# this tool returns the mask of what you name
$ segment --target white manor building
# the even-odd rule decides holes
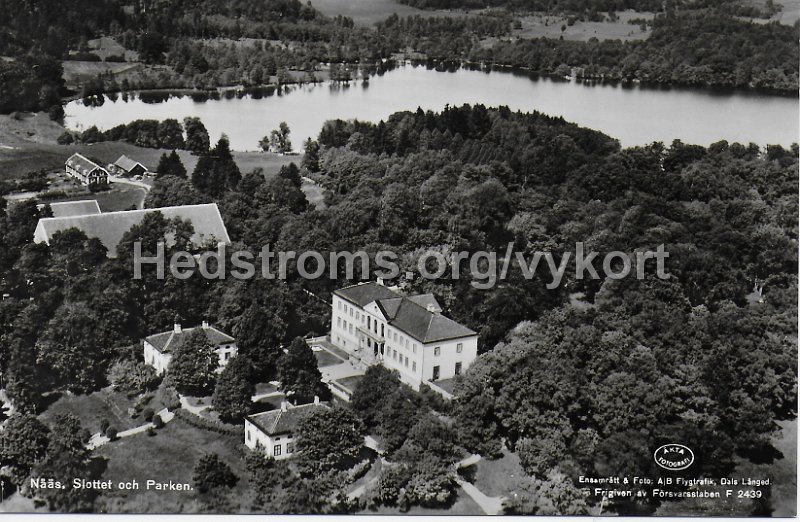
[[[348,353],[350,360],[361,366],[380,364],[399,373],[401,380],[416,390],[424,383],[450,379],[463,373],[477,357],[477,346],[478,336],[476,332],[442,315],[442,309],[432,294],[405,296],[385,286],[380,282],[367,282],[337,290],[333,293],[331,330],[330,339],[332,344]]]
[[[215,348],[218,358],[219,365],[218,372],[236,355],[238,350],[234,338],[213,327],[204,321],[199,327],[187,328],[182,328],[180,324],[175,323],[173,330],[148,336],[143,342],[144,362],[154,367],[159,375],[163,374],[168,368],[174,350],[185,341],[188,336],[198,328],[205,334],[206,338]]]

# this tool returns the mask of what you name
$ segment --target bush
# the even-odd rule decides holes
[[[157,386],[160,379],[153,368],[142,363],[131,359],[123,359],[114,363],[109,370],[108,375],[108,380],[117,390],[134,394],[144,393],[149,390],[154,390]]]
[[[142,409],[142,414],[143,418],[146,422],[150,422],[153,420],[155,413],[153,409],[149,407]]]
[[[74,135],[68,131],[64,131],[57,139],[57,143],[61,145],[68,145],[72,144],[75,140]]]
[[[180,398],[176,390],[165,382],[157,389],[155,400],[161,404],[166,408],[170,410],[175,410],[180,408]]]
[[[160,415],[154,415],[152,420],[153,426],[156,429],[161,429],[164,425],[165,424],[163,420]]]
[[[146,431],[147,435],[151,437],[156,436],[157,434],[157,433],[153,427],[146,429]]]
[[[109,427],[110,423],[107,419],[103,419],[100,423],[100,432],[104,434]]]
[[[107,436],[110,441],[116,440],[118,435],[118,431],[116,427],[114,426],[109,426],[105,431],[105,435]]]
[[[199,417],[182,409],[178,409],[174,412],[175,416],[186,422],[188,424],[195,427],[222,434],[240,436],[242,429],[239,425],[233,426],[224,424],[218,421]]]

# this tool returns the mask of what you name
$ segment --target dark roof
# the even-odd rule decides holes
[[[380,300],[376,302],[387,318],[390,325],[403,331],[425,344],[477,335],[474,331],[436,312],[432,312],[408,297],[396,297],[389,299]],[[423,302],[429,301],[426,298]]]
[[[375,282],[367,282],[336,290],[335,289],[334,293],[347,300],[363,308],[366,305],[374,301],[396,297],[399,295],[388,288]]]
[[[100,214],[101,212],[97,200],[80,200],[82,201],[54,202],[49,204],[54,217],[69,217],[85,215]]]
[[[80,229],[89,237],[98,238],[107,249],[109,257],[116,257],[116,249],[123,235],[133,226],[140,223],[148,213],[160,212],[168,219],[178,218],[190,221],[194,228],[193,242],[198,245],[213,238],[220,242],[230,243],[230,239],[216,203],[211,204],[189,205],[151,209],[111,212],[89,215],[47,218],[40,219],[35,234],[35,240],[48,243],[54,233],[74,227]]]
[[[191,333],[200,328],[210,343],[217,347],[224,344],[230,344],[235,342],[234,338],[218,330],[212,326],[202,326],[182,329],[179,334],[174,331],[163,332],[146,337],[146,341],[162,353],[169,353],[173,351],[185,341]]]
[[[337,290],[333,293],[363,308],[371,302],[376,302],[388,320],[390,325],[399,329],[421,342],[426,344],[476,335],[476,332],[440,314],[441,307],[432,294],[423,294],[406,297],[376,282],[368,282]],[[431,312],[427,309],[427,305],[433,305],[435,311]]]
[[[131,172],[137,165],[141,167],[146,171],[148,170],[144,165],[124,155],[122,155],[114,164],[127,172]]]
[[[68,158],[65,164],[81,172],[85,175],[96,169],[100,169],[106,172],[102,167],[79,153],[75,153]]]
[[[313,412],[328,408],[327,404],[317,403],[312,403],[293,407],[289,407],[284,411],[279,409],[252,415],[246,417],[248,421],[257,427],[266,434],[271,436],[288,433],[293,433],[302,419]]]
[[[427,293],[429,294],[421,294],[412,296],[408,296],[408,299],[423,307],[428,308],[429,304],[438,312],[442,312],[442,307],[441,307],[433,294]]]

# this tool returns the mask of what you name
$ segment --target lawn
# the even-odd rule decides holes
[[[474,469],[471,482],[481,491],[488,496],[502,496],[506,495],[515,488],[520,478],[525,476],[517,454],[503,447],[503,456],[495,461],[484,458],[471,467]]]
[[[145,422],[140,418],[131,418],[127,413],[127,409],[133,406],[134,401],[123,394],[114,391],[109,387],[88,395],[82,395],[64,394],[44,411],[39,417],[46,424],[54,427],[56,415],[64,413],[73,414],[79,418],[83,427],[94,433],[99,431],[100,423],[104,418],[121,431],[141,425]]]
[[[372,25],[387,18],[396,12],[400,17],[418,15],[427,17],[434,16],[465,16],[465,13],[456,11],[446,11],[422,10],[402,4],[393,0],[313,0],[312,4],[314,8],[328,16],[340,15],[352,18],[357,23],[363,25]]]
[[[98,502],[105,504],[108,512],[127,512],[172,513],[198,511],[198,494],[194,491],[146,491],[145,481],[151,479],[161,482],[192,483],[193,469],[200,457],[208,453],[216,453],[226,462],[240,479],[231,496],[236,511],[248,512],[245,499],[247,488],[245,477],[244,446],[241,437],[228,436],[192,427],[176,417],[153,437],[143,434],[122,439],[105,445],[98,449],[95,454],[108,459],[107,467],[102,477],[113,482],[137,480],[142,487],[137,491],[112,491],[104,494]]]
[[[72,201],[92,199],[96,199],[102,212],[129,210],[133,208],[140,208],[141,204],[146,196],[145,190],[139,187],[115,183],[110,190],[82,195],[78,195],[48,200],[48,202],[65,201]]]

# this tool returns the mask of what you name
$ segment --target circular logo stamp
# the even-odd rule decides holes
[[[654,453],[655,462],[661,467],[668,470],[675,471],[683,470],[689,468],[693,463],[695,458],[692,450],[686,446],[679,444],[667,444],[658,448]]]

